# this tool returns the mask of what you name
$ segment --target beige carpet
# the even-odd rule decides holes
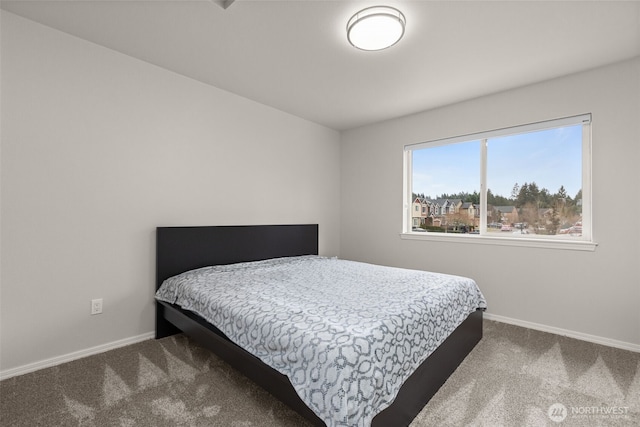
[[[148,341],[0,382],[0,426],[302,426],[307,424],[300,417],[210,353],[181,336]],[[483,339],[410,426],[636,426],[640,425],[640,354],[606,347],[504,324],[485,320]]]

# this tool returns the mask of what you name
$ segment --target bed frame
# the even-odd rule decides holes
[[[211,265],[221,265],[280,257],[318,254],[318,224],[305,225],[208,226],[204,227],[157,227],[156,289],[169,277],[193,269]],[[156,339],[182,332],[203,346],[211,350],[228,363],[317,426],[326,425],[300,399],[286,376],[281,374],[229,340],[221,331],[194,313],[164,302],[156,302]],[[416,416],[482,337],[482,311],[478,310],[468,317],[427,359],[404,383],[392,405],[379,413],[373,420],[372,427],[407,426]]]

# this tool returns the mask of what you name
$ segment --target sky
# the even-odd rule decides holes
[[[489,139],[487,153],[487,187],[496,195],[510,197],[514,184],[536,183],[539,189],[546,188],[551,194],[556,193],[562,185],[572,199],[581,188],[582,172],[582,124],[517,135]],[[429,197],[435,197],[445,193],[449,194],[480,191],[480,142],[479,140],[413,151],[413,193],[422,193]]]

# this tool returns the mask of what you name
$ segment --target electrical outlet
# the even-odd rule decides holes
[[[91,300],[91,315],[101,314],[103,309],[103,299],[101,298],[99,299],[95,299]]]

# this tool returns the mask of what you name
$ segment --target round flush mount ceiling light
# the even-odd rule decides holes
[[[384,6],[375,6],[361,10],[352,16],[347,25],[347,37],[349,41],[353,46],[362,50],[370,51],[381,50],[394,45],[402,38],[405,30],[406,18],[400,11],[392,7]]]

